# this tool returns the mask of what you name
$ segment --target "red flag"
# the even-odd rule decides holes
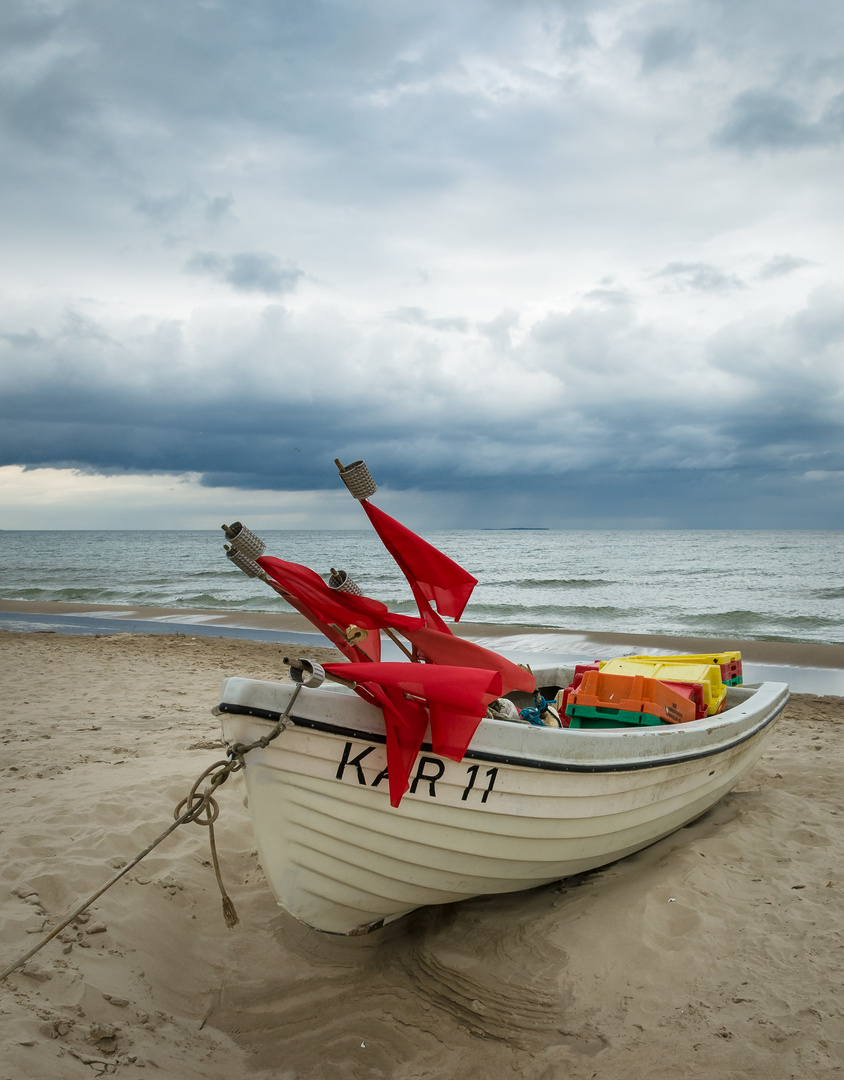
[[[390,662],[386,663],[346,663],[325,665],[326,672],[357,682],[367,700],[378,699],[384,713],[387,739],[388,774],[391,804],[397,806],[409,786],[410,776],[430,718],[433,751],[455,760],[461,760],[489,704],[502,694],[501,672],[475,668]],[[422,700],[428,706],[427,710],[404,695]]]
[[[532,694],[536,688],[536,678],[525,669],[489,650],[468,640],[456,637],[450,633],[444,634],[428,627],[407,632],[408,638],[427,660],[433,663],[498,671],[502,676],[502,693],[505,694],[513,690],[521,690]]]
[[[408,580],[423,614],[430,603],[436,603],[437,613],[459,620],[477,582],[476,578],[430,544],[366,500],[362,500],[362,504],[374,528]],[[441,620],[435,620],[440,629],[447,629]]]
[[[377,630],[395,627],[405,632],[422,627],[422,619],[390,613],[384,604],[366,597],[330,589],[319,575],[303,565],[288,562],[269,556],[263,556],[256,561],[280,586],[286,599],[307,618],[322,630],[342,650],[356,659],[380,660],[380,636],[374,633],[366,639],[359,650],[350,649],[344,635],[349,625],[356,625],[369,630]]]
[[[409,785],[409,779],[427,729],[429,720],[427,712],[423,705],[410,701],[395,687],[382,686],[376,683],[358,683],[356,690],[367,701],[367,692],[381,708],[385,722],[389,792],[391,805],[397,808]]]

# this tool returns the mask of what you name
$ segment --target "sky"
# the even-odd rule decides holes
[[[467,0],[400,4],[387,0],[20,0],[0,11],[0,528],[211,528],[236,517],[256,528],[364,528],[363,514],[339,483],[334,461],[366,460],[380,489],[374,500],[412,528],[844,528],[844,7],[839,0]]]

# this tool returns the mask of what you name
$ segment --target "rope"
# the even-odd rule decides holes
[[[0,973],[0,982],[24,964],[43,948],[180,826],[190,822],[208,827],[213,867],[222,898],[224,918],[229,929],[237,925],[239,919],[222,881],[213,827],[219,815],[219,806],[213,796],[215,791],[235,772],[243,768],[245,755],[255,748],[264,748],[287,727],[289,714],[302,686],[297,684],[284,712],[268,734],[251,743],[236,743],[229,748],[227,759],[216,762],[204,770],[193,785],[189,793],[175,808],[173,823],[103,885],[65,917],[55,928],[37,942],[35,946]],[[207,778],[208,786],[205,791],[199,792],[199,787]]]
[[[528,723],[534,726],[562,726],[559,715],[556,709],[554,700],[546,700],[537,689],[534,694],[534,706],[530,706],[520,710],[520,717]],[[549,711],[554,722],[550,725],[546,725],[546,717]]]
[[[240,754],[226,762],[219,762],[211,766],[197,779],[190,792],[175,808],[174,816],[178,820],[183,809],[191,814],[190,820],[194,823],[208,828],[212,862],[217,882],[221,894],[225,923],[231,929],[240,922],[233,903],[225,890],[220,869],[213,826],[219,815],[219,806],[211,793],[227,779],[230,774],[242,767],[242,755],[253,747],[244,748],[240,746]],[[207,776],[212,776],[210,790],[200,794],[197,789]],[[223,767],[217,775],[213,773],[219,766]],[[266,737],[260,741],[266,743],[271,740]]]

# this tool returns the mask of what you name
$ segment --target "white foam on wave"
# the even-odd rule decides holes
[[[83,612],[74,612],[72,617],[87,618],[102,618],[119,619],[131,617],[136,615],[135,610],[122,610],[116,611],[110,608],[109,609],[95,610]]]
[[[173,614],[149,617],[144,620],[146,621],[164,623],[193,624],[214,623],[225,617],[221,615],[205,614],[195,614],[179,613]]]

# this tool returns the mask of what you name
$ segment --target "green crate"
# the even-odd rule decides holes
[[[570,719],[569,728],[621,728],[633,725],[646,726],[661,726],[664,722],[657,716],[643,712],[635,712],[606,707],[581,706],[576,704],[569,704],[566,709],[566,714]]]

